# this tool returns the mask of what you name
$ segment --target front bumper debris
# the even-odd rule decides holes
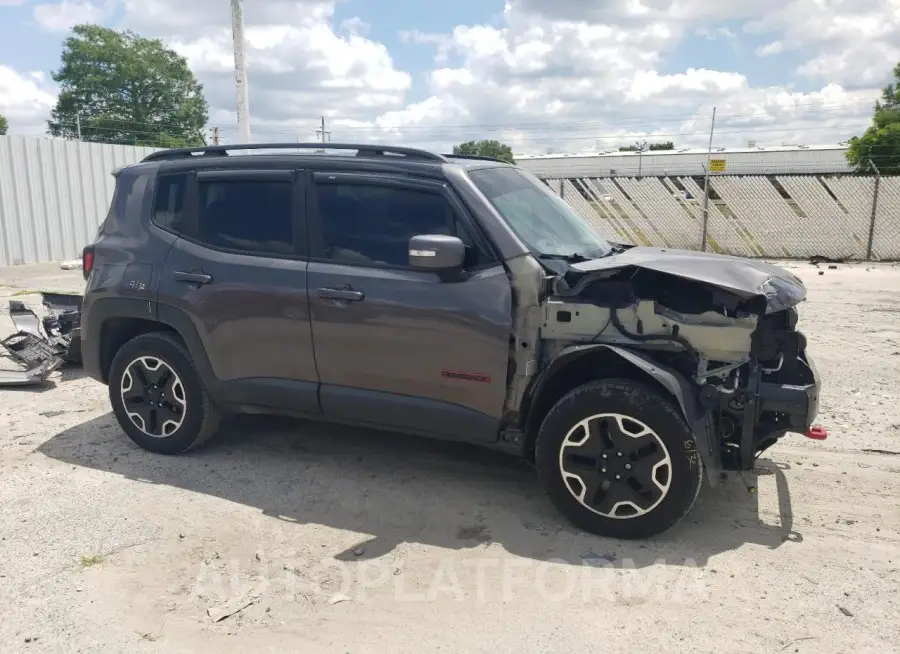
[[[0,370],[0,386],[13,386],[39,384],[53,372],[67,363],[81,364],[80,323],[82,299],[80,295],[53,293],[41,293],[44,305],[48,311],[48,315],[41,319],[20,301],[14,300],[9,301],[9,314],[16,331],[0,342],[12,360],[20,366],[21,370]]]
[[[814,428],[813,424],[818,414],[821,385],[821,379],[813,360],[804,352],[798,360],[803,364],[802,384],[783,384],[762,382],[758,368],[751,373],[751,388],[756,387],[750,393],[744,415],[741,438],[741,468],[747,470],[752,468],[759,442],[760,419],[764,414],[780,416],[778,427],[782,431],[799,433],[818,440],[824,440],[821,435],[823,430]]]

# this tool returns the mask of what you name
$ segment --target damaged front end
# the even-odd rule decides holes
[[[42,292],[42,301],[49,314],[41,318],[21,301],[13,300],[9,301],[9,314],[16,332],[0,341],[10,358],[19,366],[20,370],[0,370],[0,385],[12,386],[38,384],[42,382],[53,372],[67,363],[81,364],[80,333],[82,295]]]
[[[801,281],[781,268],[757,261],[703,253],[652,248],[632,248],[612,256],[567,266],[566,271],[554,277],[550,294],[543,304],[542,338],[548,358],[562,356],[568,350],[593,345],[607,347],[630,360],[672,392],[696,435],[699,449],[711,479],[721,470],[751,470],[757,457],[790,431],[824,439],[824,430],[811,427],[818,410],[820,379],[806,348],[806,338],[797,328],[797,306],[807,295]]]

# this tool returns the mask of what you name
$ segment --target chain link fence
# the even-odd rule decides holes
[[[638,177],[543,177],[545,183],[609,240],[648,246],[701,250],[746,257],[804,259],[819,256],[839,260],[900,260],[900,177],[848,175],[718,175],[709,177],[708,212],[704,221],[704,178],[688,176]]]

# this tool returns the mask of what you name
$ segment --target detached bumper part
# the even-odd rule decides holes
[[[16,329],[15,333],[0,341],[0,345],[6,350],[12,360],[22,366],[24,370],[0,370],[0,386],[14,386],[38,384],[67,362],[81,363],[80,330],[81,296],[52,293],[41,293],[44,303],[50,314],[42,320],[20,301],[13,300],[9,301],[9,315]]]

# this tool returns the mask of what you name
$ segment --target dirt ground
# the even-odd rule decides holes
[[[831,431],[825,443],[792,436],[770,452],[756,473],[704,489],[691,516],[664,537],[641,543],[607,540],[576,532],[548,505],[528,466],[472,448],[383,434],[267,419],[237,419],[210,445],[188,456],[169,458],[148,454],[127,441],[110,415],[105,388],[73,368],[56,373],[42,388],[0,390],[0,650],[10,652],[462,652],[576,651],[588,644],[603,652],[672,651],[715,652],[900,652],[900,390],[900,265],[840,265],[835,269],[788,263],[810,286],[800,321],[825,382],[819,421]],[[33,290],[81,289],[80,271],[64,272],[57,265],[0,269],[0,335],[11,331],[4,309],[9,295],[37,303]]]

